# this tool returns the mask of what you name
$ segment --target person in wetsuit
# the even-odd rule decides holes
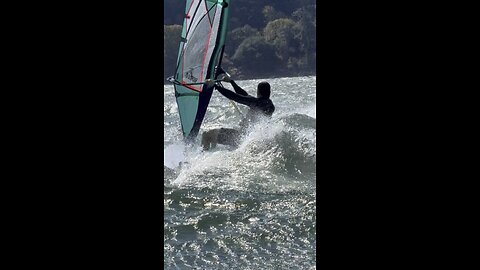
[[[245,117],[240,124],[240,130],[226,128],[214,129],[203,133],[202,138],[202,145],[204,150],[208,150],[216,146],[216,144],[221,144],[236,147],[239,145],[241,136],[250,124],[258,120],[262,117],[271,117],[275,109],[275,107],[270,97],[271,88],[269,82],[262,82],[257,85],[257,97],[252,96],[250,95],[233,81],[228,74],[219,68],[224,74],[224,78],[223,81],[228,82],[233,86],[235,92],[234,92],[216,84],[215,87],[221,94],[229,99],[249,107],[250,108]]]

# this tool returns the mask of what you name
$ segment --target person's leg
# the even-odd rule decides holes
[[[220,130],[218,129],[215,129],[204,132],[202,135],[202,145],[204,150],[208,150],[212,148],[216,147],[218,134]]]
[[[240,131],[233,129],[221,128],[218,133],[216,139],[217,143],[225,145],[233,146],[234,147],[238,147],[241,134]]]
[[[215,148],[217,144],[221,144],[236,147],[238,147],[241,134],[240,131],[233,129],[222,128],[218,129],[215,129],[207,131],[202,134],[202,145],[204,150],[208,150],[212,148]]]

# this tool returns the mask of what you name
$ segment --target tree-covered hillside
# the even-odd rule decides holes
[[[312,0],[283,0],[269,1],[247,0],[232,0],[230,14],[229,31],[226,42],[225,53],[222,66],[237,78],[291,76],[311,74],[315,74],[316,52],[316,2]],[[185,6],[185,1],[179,0],[164,0],[164,52],[165,60],[164,65],[165,77],[172,75],[178,51],[178,47]]]

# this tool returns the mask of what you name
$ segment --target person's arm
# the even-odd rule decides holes
[[[215,86],[215,87],[221,94],[229,99],[245,105],[249,106],[255,103],[256,99],[256,98],[252,96],[248,96],[242,95],[235,93],[232,91],[218,85]]]
[[[244,96],[249,96],[249,94],[239,86],[232,80],[230,82],[234,89],[236,93],[241,95]]]
[[[244,96],[249,96],[248,93],[239,86],[233,81],[228,73],[224,71],[221,67],[217,67],[217,72],[223,73],[223,81],[228,82],[230,82],[234,89],[237,94]]]

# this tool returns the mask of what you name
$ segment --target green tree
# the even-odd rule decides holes
[[[247,24],[247,25],[235,29],[231,31],[228,35],[227,41],[226,43],[225,50],[228,55],[233,55],[242,42],[249,37],[260,36],[260,32],[256,29]]]
[[[164,24],[168,25],[181,24],[182,24],[184,18],[185,6],[185,2],[181,2],[178,0],[164,0],[163,6],[164,18]]]
[[[286,62],[288,61],[290,57],[296,57],[299,55],[300,51],[299,52],[300,45],[299,41],[295,38],[296,24],[293,20],[286,18],[282,18],[269,22],[264,29],[264,36],[266,41],[274,46],[277,54],[279,58]]]
[[[287,17],[283,13],[276,10],[273,6],[268,5],[263,8],[262,12],[264,16],[266,25],[269,21],[273,21],[280,18]]]
[[[238,78],[265,75],[270,76],[301,75],[315,71],[316,49],[316,0],[277,0],[268,2],[255,0],[235,0],[230,7],[229,30],[227,37],[222,66]],[[165,76],[173,75],[177,57],[181,28],[178,24],[182,24],[185,14],[185,2],[174,0],[164,0],[164,7],[164,35],[164,64]]]
[[[174,75],[180,41],[182,26],[178,25],[164,25],[164,78]]]
[[[316,13],[315,15],[316,8],[315,4],[310,6],[304,6],[292,13],[292,17],[296,20],[296,31],[295,38],[300,41],[300,48],[303,55],[303,59],[301,67],[305,69],[310,69],[315,66],[316,48]]]
[[[275,53],[273,45],[268,43],[260,36],[254,36],[246,39],[242,42],[236,51],[232,59],[240,71],[240,74],[247,75],[255,75],[260,76],[268,74],[274,72],[278,67],[280,63],[278,58]]]

